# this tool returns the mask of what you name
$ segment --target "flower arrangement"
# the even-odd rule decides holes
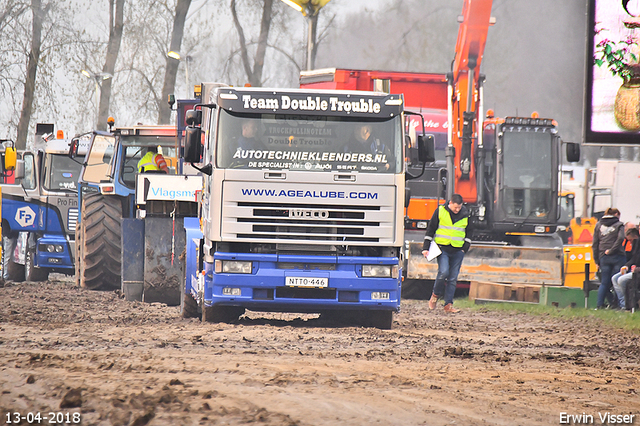
[[[636,42],[630,37],[626,39],[616,42],[606,38],[597,43],[594,53],[594,61],[597,66],[602,67],[605,63],[613,76],[618,76],[622,78],[625,83],[633,79],[640,78],[640,64],[638,64],[638,56],[633,48],[637,46]],[[595,31],[598,34],[605,29]]]

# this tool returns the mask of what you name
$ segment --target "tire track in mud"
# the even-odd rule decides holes
[[[577,324],[563,319],[500,312],[466,311],[454,316],[427,309],[425,301],[406,300],[391,331],[336,325],[313,315],[249,313],[234,324],[203,324],[199,320],[179,318],[177,307],[124,301],[118,292],[92,292],[76,288],[69,279],[54,276],[53,282],[9,284],[0,289],[0,411],[48,409],[59,411],[62,403],[83,414],[83,424],[102,425],[244,424],[256,422],[269,425],[412,424],[558,424],[559,412],[634,412],[640,404],[638,336],[604,327],[590,320]]]

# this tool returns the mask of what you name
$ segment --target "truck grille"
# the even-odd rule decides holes
[[[373,188],[378,194],[376,199],[361,202],[352,199],[328,200],[322,203],[308,201],[301,203],[284,200],[277,202],[259,199],[264,197],[254,197],[239,196],[233,198],[227,194],[237,194],[241,191],[228,191],[225,186],[225,199],[223,204],[222,235],[223,239],[228,240],[278,243],[311,242],[318,244],[370,244],[377,245],[393,243],[395,235],[395,212],[394,208],[395,196],[393,187]],[[367,193],[373,189],[358,186],[360,193]]]
[[[68,212],[67,223],[67,228],[69,233],[75,233],[77,223],[78,215],[78,209],[76,208],[69,208]]]

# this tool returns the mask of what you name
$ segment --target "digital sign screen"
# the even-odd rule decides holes
[[[587,81],[585,105],[585,144],[640,144],[640,0],[589,0],[589,32],[587,58]]]

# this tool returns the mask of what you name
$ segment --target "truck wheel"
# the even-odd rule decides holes
[[[241,307],[229,306],[215,306],[205,307],[203,297],[202,299],[202,322],[207,322],[216,323],[223,322],[228,323],[237,320],[245,311],[245,309]]]
[[[180,313],[183,318],[197,318],[199,313],[198,309],[198,305],[196,301],[191,294],[185,294],[184,290],[184,286],[182,286],[180,297]],[[204,314],[203,317],[204,320]]]
[[[183,260],[182,264],[184,273],[183,274],[183,279],[180,286],[180,314],[182,318],[197,318],[199,313],[199,309],[198,304],[191,294],[185,294],[186,276],[186,267]]]
[[[27,250],[25,263],[24,268],[24,273],[26,281],[34,281],[32,282],[47,281],[49,273],[48,270],[41,268],[35,266],[35,248]]]
[[[79,258],[80,256],[79,280],[80,286],[92,290],[119,290],[121,286],[121,232],[122,206],[118,196],[105,196],[97,193],[84,196],[82,203],[81,211],[80,248]]]
[[[2,269],[3,279],[18,282],[24,281],[24,267],[21,265],[14,262],[13,257],[13,253],[15,248],[16,240],[7,236],[2,236]]]
[[[390,330],[392,328],[393,318],[393,311],[369,311],[366,316],[366,325],[380,329],[386,330]]]

